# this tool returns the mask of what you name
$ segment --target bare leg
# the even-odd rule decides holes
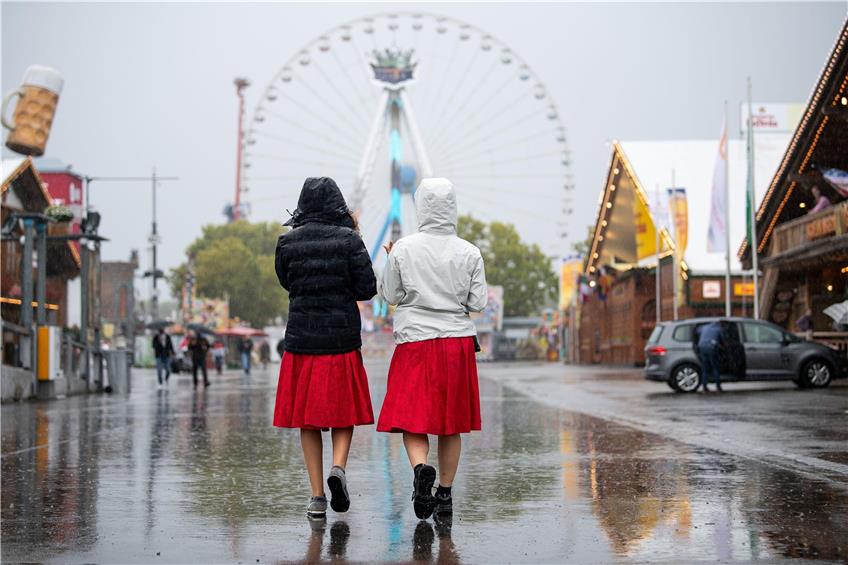
[[[427,434],[418,434],[403,432],[403,438],[404,444],[410,463],[413,468],[420,464],[426,464],[429,450],[429,440]]]
[[[312,496],[324,496],[323,481],[323,444],[320,430],[305,429],[301,429],[301,443],[305,462],[310,481]]]
[[[331,432],[333,451],[333,465],[338,466],[344,469],[346,468],[353,432],[353,426],[345,428],[333,428]]]
[[[461,437],[459,434],[438,436],[439,485],[449,487],[451,487],[454,480],[460,459],[461,449]]]

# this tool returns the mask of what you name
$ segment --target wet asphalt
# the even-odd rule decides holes
[[[326,522],[309,522],[303,513],[309,492],[296,431],[271,427],[277,371],[257,371],[248,381],[234,371],[213,379],[213,387],[193,391],[190,376],[174,376],[167,390],[156,390],[153,371],[135,370],[131,396],[100,395],[2,406],[2,479],[0,529],[3,562],[134,563],[438,562],[447,563],[765,562],[848,561],[848,391],[844,383],[822,391],[797,391],[782,383],[730,385],[724,396],[677,395],[631,371],[540,365],[485,365],[480,365],[484,432],[464,436],[463,459],[454,490],[455,513],[451,523],[418,522],[409,503],[412,476],[398,435],[376,434],[373,425],[356,430],[348,471],[353,506],[347,514],[328,513]],[[369,362],[368,369],[376,411],[385,392],[385,362]]]

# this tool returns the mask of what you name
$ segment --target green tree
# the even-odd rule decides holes
[[[587,235],[585,239],[573,242],[571,246],[574,251],[585,258],[588,254],[594,238],[595,224],[587,226]]]
[[[550,260],[537,245],[524,243],[513,225],[499,222],[485,223],[469,215],[465,215],[459,218],[458,227],[459,236],[473,243],[479,247],[485,263],[488,284],[504,286],[504,315],[509,316],[523,316],[538,315],[544,307],[550,305],[556,294],[558,287],[558,279],[552,267]]]
[[[286,293],[279,285],[274,268],[274,255],[277,238],[282,229],[273,223],[250,223],[242,221],[229,224],[203,226],[202,236],[194,241],[187,250],[189,256],[193,257],[196,289],[198,296],[213,298],[228,298],[231,316],[247,321],[256,327],[260,327],[287,313],[288,302]],[[174,296],[179,296],[185,281],[187,265],[183,264],[171,270],[169,280]]]

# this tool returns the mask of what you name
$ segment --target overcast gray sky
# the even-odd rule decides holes
[[[164,244],[159,255],[165,269],[182,262],[185,248],[205,224],[224,220],[220,210],[232,196],[235,175],[236,103],[232,81],[235,76],[247,76],[258,86],[248,90],[248,109],[255,105],[260,89],[292,54],[309,41],[346,20],[393,9],[420,10],[452,16],[492,33],[532,65],[557,103],[569,136],[577,188],[573,237],[592,221],[609,157],[608,139],[688,139],[717,137],[724,99],[736,105],[745,96],[745,76],[753,76],[755,102],[805,102],[846,15],[846,3],[550,4],[162,4],[22,3],[2,2],[2,92],[17,86],[25,68],[34,62],[59,68],[66,80],[47,154],[71,164],[76,170],[89,175],[145,175],[155,164],[160,174],[180,176],[179,182],[165,184],[160,191],[159,222]],[[92,201],[103,214],[102,232],[112,239],[104,248],[105,259],[125,259],[131,247],[140,248],[145,265],[151,205],[148,185],[92,184]],[[731,131],[738,131],[738,120],[731,114]]]

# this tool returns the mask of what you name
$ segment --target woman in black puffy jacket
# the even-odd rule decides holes
[[[330,506],[337,512],[347,512],[350,503],[346,481],[345,470],[354,426],[374,423],[367,378],[361,355],[361,323],[357,301],[371,299],[376,293],[376,282],[369,255],[357,230],[355,220],[335,182],[329,178],[306,178],[294,215],[286,224],[293,228],[278,239],[275,266],[280,283],[289,293],[290,305],[273,422],[276,427],[300,428],[304,457],[311,484],[312,497],[306,511],[309,516],[323,516],[326,512],[327,501],[323,487],[322,448],[322,430],[332,429],[333,463],[327,482],[332,496]]]

